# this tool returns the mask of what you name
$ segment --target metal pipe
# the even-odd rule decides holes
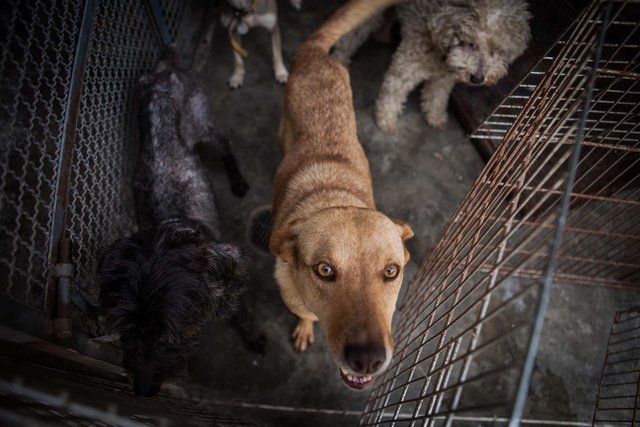
[[[591,76],[588,83],[584,105],[581,116],[581,124],[578,129],[575,139],[575,147],[571,157],[565,189],[559,209],[557,224],[552,243],[547,270],[543,281],[541,294],[526,359],[523,368],[510,422],[508,427],[516,427],[520,425],[528,391],[541,337],[546,311],[549,303],[554,274],[557,267],[559,254],[569,209],[572,188],[576,177],[578,164],[580,159],[582,137],[584,133],[586,120],[589,113],[603,45],[611,9],[611,0],[609,0],[603,12],[602,25],[599,41],[595,51],[595,57],[592,68]]]
[[[45,291],[45,305],[44,309],[48,319],[52,318],[55,312],[58,298],[55,296],[57,291],[57,278],[55,274],[55,265],[58,261],[58,250],[61,241],[64,237],[67,220],[67,209],[69,198],[69,187],[71,178],[73,155],[84,74],[96,12],[95,0],[86,0],[83,13],[82,23],[76,48],[70,84],[69,93],[65,107],[65,116],[63,126],[64,131],[60,149],[61,154],[59,158],[53,210],[53,221],[49,244],[49,268],[47,284]],[[51,333],[52,325],[45,325],[45,336]]]
[[[69,338],[72,334],[72,329],[70,308],[70,288],[72,280],[75,275],[75,267],[72,262],[71,251],[72,253],[71,241],[68,237],[60,240],[58,252],[58,262],[55,267],[55,275],[58,279],[57,286],[57,293],[56,316],[54,320],[54,332],[56,337],[61,338]]]

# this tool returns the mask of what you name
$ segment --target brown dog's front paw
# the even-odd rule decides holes
[[[294,348],[297,352],[301,352],[305,351],[308,347],[312,345],[314,341],[313,325],[313,321],[305,319],[300,318],[294,330],[292,335]]]

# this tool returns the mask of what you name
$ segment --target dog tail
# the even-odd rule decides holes
[[[351,0],[341,7],[325,22],[313,33],[307,38],[307,43],[313,44],[327,52],[341,37],[357,27],[367,19],[388,7],[392,6],[401,2],[403,0]]]

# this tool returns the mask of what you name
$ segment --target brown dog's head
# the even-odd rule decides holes
[[[290,278],[303,300],[306,307],[318,317],[327,337],[332,357],[340,369],[343,380],[352,388],[361,389],[387,368],[393,352],[393,341],[391,331],[391,322],[403,276],[404,266],[409,259],[409,254],[402,242],[414,235],[408,224],[392,220],[376,210],[348,207],[323,209],[308,219],[287,224],[274,232],[271,241],[271,250],[277,256],[287,262]]]

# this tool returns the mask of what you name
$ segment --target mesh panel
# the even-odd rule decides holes
[[[191,59],[194,52],[194,47],[197,42],[198,30],[201,24],[200,20],[207,5],[201,1],[182,2],[173,0],[161,0],[160,3],[165,21],[166,22],[171,36],[177,46],[182,47],[182,57],[188,63]]]
[[[42,310],[53,208],[60,144],[63,137],[63,123],[76,42],[81,20],[82,1],[38,2],[4,1],[0,18],[0,242],[0,293],[38,310]]]
[[[69,234],[75,246],[74,260],[77,266],[76,282],[85,294],[94,301],[97,291],[93,278],[96,267],[96,257],[101,249],[112,240],[133,231],[135,222],[132,188],[136,154],[135,127],[137,112],[133,104],[135,87],[141,74],[153,67],[161,52],[155,33],[147,17],[144,2],[120,0],[116,1],[98,1],[96,19],[85,72],[71,179],[69,217]]]
[[[95,304],[98,290],[95,281],[95,273],[101,250],[111,242],[135,230],[135,215],[132,189],[134,168],[137,160],[138,146],[136,136],[137,111],[135,92],[139,77],[153,68],[162,53],[155,31],[148,18],[144,2],[127,0],[109,1],[98,1],[96,19],[85,73],[73,165],[71,195],[69,232],[75,246],[74,262],[78,265],[76,283],[86,297]],[[187,34],[198,26],[184,17],[185,1],[164,1],[163,6],[167,11],[169,29],[172,34],[182,32],[180,25],[188,26]],[[178,44],[184,56],[188,56],[192,46]]]
[[[5,2],[0,20],[0,186],[2,190],[0,197],[0,294],[42,311],[57,181],[57,174],[71,76],[84,1],[61,1]],[[94,303],[97,292],[93,276],[99,251],[111,241],[134,230],[132,176],[137,154],[135,135],[136,108],[134,92],[139,76],[150,70],[161,55],[161,50],[144,2],[129,0],[97,1],[96,19],[92,30],[82,89],[72,166],[67,232],[74,245],[74,262],[78,268],[76,282],[85,296]],[[200,24],[197,3],[171,0],[163,0],[160,5],[169,29],[185,59],[191,57]]]
[[[636,288],[640,278],[640,225],[637,218],[640,213],[640,176],[637,172],[640,164],[640,81],[638,70],[640,55],[640,2],[613,1],[612,21],[608,25],[602,53],[602,64],[595,81],[593,103],[586,121],[583,152],[577,169],[578,175],[572,194],[571,208],[580,209],[570,216],[566,228],[567,238],[563,246],[556,278],[562,282]],[[561,39],[515,90],[480,127],[473,136],[478,138],[503,139],[520,138],[522,142],[514,143],[514,149],[521,150],[528,138],[538,145],[524,158],[532,172],[523,184],[522,195],[526,198],[525,207],[529,212],[523,226],[528,227],[541,227],[539,218],[550,212],[560,195],[555,183],[562,179],[564,169],[557,166],[569,157],[568,147],[575,134],[579,117],[575,111],[577,102],[583,95],[584,83],[592,63],[589,50],[594,44],[600,22],[598,17],[585,15],[577,19]],[[539,276],[545,265],[545,257],[538,255],[519,275]],[[542,103],[535,99],[537,93],[560,91],[552,100]],[[547,75],[566,72],[568,77],[549,79]],[[519,249],[519,258],[535,254]],[[541,89],[541,81],[548,86]],[[503,168],[509,164],[503,161]]]

